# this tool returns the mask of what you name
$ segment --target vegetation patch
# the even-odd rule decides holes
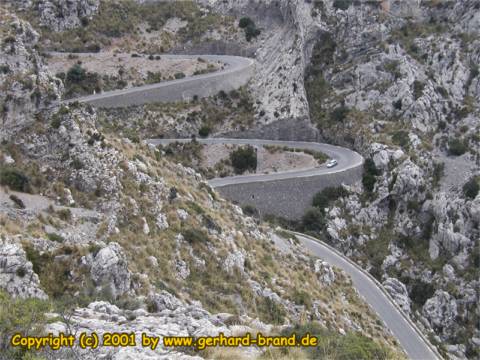
[[[468,151],[468,146],[465,140],[463,140],[459,138],[454,138],[449,141],[448,146],[448,151],[449,155],[457,156],[461,156],[462,155]]]
[[[393,355],[388,348],[361,334],[362,333],[349,332],[344,336],[339,336],[337,332],[326,328],[315,322],[308,322],[286,328],[280,334],[284,336],[290,336],[293,332],[299,337],[309,334],[316,337],[319,341],[317,346],[302,349],[306,354],[306,359],[326,359],[357,360],[361,359],[366,360],[380,360],[393,358]]]
[[[463,192],[466,198],[473,199],[478,195],[480,188],[480,177],[472,177],[468,182],[464,184],[463,188]]]
[[[230,153],[230,160],[236,174],[242,174],[246,171],[255,171],[257,167],[257,155],[253,146],[247,145],[236,150]]]
[[[372,193],[373,192],[376,181],[376,177],[380,175],[380,171],[377,168],[372,158],[368,158],[365,160],[364,167],[364,173],[362,179],[362,183],[364,187],[364,188],[368,193]]]
[[[21,171],[17,169],[10,167],[2,167],[0,170],[0,184],[4,186],[8,186],[12,190],[22,192],[30,192],[30,181],[28,177]]]
[[[313,206],[318,208],[322,210],[328,207],[330,203],[342,197],[348,196],[348,191],[341,186],[337,187],[328,187],[317,193],[314,197],[312,203]]]
[[[261,32],[261,30],[256,27],[255,23],[251,18],[247,17],[242,17],[239,21],[239,27],[243,29],[245,33],[246,40],[250,42],[252,39],[257,37]]]
[[[198,41],[205,32],[212,28],[230,25],[231,19],[223,17],[213,13],[204,14],[194,1],[154,2],[147,2],[139,3],[133,0],[120,0],[118,1],[101,1],[97,14],[89,21],[85,21],[84,26],[60,32],[54,32],[47,29],[42,29],[43,40],[49,50],[71,52],[98,52],[103,48],[112,44],[114,40],[123,37],[140,35],[140,26],[146,26],[148,32],[160,30],[170,18],[177,17],[187,22],[187,26],[179,29],[176,35],[181,42]],[[153,50],[155,52],[164,52],[172,45],[169,41],[162,42],[162,48]],[[147,51],[152,51],[146,42],[138,41],[136,46]],[[38,24],[33,13],[28,20]]]

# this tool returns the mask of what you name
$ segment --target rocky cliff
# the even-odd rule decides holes
[[[443,350],[453,358],[478,357],[478,288],[479,220],[478,216],[479,158],[479,113],[480,83],[478,66],[480,9],[477,1],[379,1],[369,2],[347,1],[214,1],[203,1],[226,13],[252,17],[265,30],[255,43],[258,75],[252,84],[259,111],[255,120],[258,125],[282,119],[297,119],[306,116],[318,130],[321,139],[356,149],[368,159],[363,186],[350,188],[351,195],[328,208],[324,232],[330,242],[361,263],[386,284],[402,306],[411,308],[412,316],[425,326],[436,330],[438,343],[447,343]]]
[[[276,334],[302,322],[319,324],[323,335],[347,344],[362,342],[384,357],[401,356],[394,341],[354,290],[345,274],[325,264],[315,263],[292,238],[243,214],[240,208],[221,199],[194,170],[171,162],[162,150],[122,136],[106,124],[94,108],[80,104],[58,105],[63,83],[48,72],[37,50],[38,33],[10,9],[2,8],[0,28],[3,106],[0,155],[0,300],[2,304],[0,350],[6,358],[23,356],[23,350],[16,351],[8,346],[8,336],[14,332],[31,333],[70,331],[118,331],[151,332],[159,336],[237,334],[252,330]],[[144,347],[126,349],[83,351],[77,348],[56,352],[45,351],[36,354],[48,358],[79,358],[92,359],[104,356],[115,358],[195,358],[190,349],[179,349],[176,353],[161,348],[155,354]],[[262,356],[262,350],[242,349],[237,356],[248,357]],[[21,308],[25,316],[16,316]],[[220,353],[212,357],[227,356]]]

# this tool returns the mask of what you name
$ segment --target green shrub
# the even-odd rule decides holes
[[[349,110],[345,105],[341,105],[341,106],[335,108],[330,114],[330,118],[332,121],[339,122],[343,122],[346,118],[349,112]]]
[[[420,308],[424,305],[426,301],[434,295],[435,289],[431,283],[427,283],[420,280],[412,280],[413,284],[411,285],[410,296],[413,302],[416,307]]]
[[[175,79],[180,79],[185,78],[186,75],[182,72],[178,72],[180,73],[175,73],[174,75]]]
[[[30,192],[30,182],[28,177],[23,173],[19,170],[12,168],[6,167],[0,170],[0,184],[4,186],[8,186],[11,190],[23,192]]]
[[[468,149],[466,142],[458,138],[454,138],[449,141],[448,146],[448,151],[450,155],[457,156],[463,155]]]
[[[242,17],[239,21],[239,27],[243,29],[249,26],[254,26],[255,24],[253,20],[251,18],[247,17]]]
[[[199,130],[199,136],[204,137],[208,137],[212,130],[210,126],[205,124]]]
[[[318,339],[318,343],[316,347],[309,347],[305,349],[310,359],[328,359],[351,360],[384,360],[393,358],[391,352],[384,346],[377,343],[371,339],[359,333],[349,332],[342,337],[338,333],[323,327],[318,322],[308,322],[283,329],[280,335],[289,336],[293,333],[297,334],[297,337],[302,337],[308,334],[314,336]]]
[[[341,197],[347,196],[349,192],[340,186],[338,187],[328,187],[317,193],[315,195],[312,202],[312,205],[322,210],[327,207],[328,207],[330,202],[336,200]]]
[[[253,38],[256,38],[261,32],[261,30],[257,28],[253,25],[254,26],[247,26],[245,29],[245,33],[246,39],[249,43]]]
[[[46,323],[45,313],[51,311],[49,303],[45,301],[34,298],[26,299],[14,298],[2,290],[0,290],[0,353],[7,359],[24,359],[31,358],[25,349],[13,349],[9,344],[10,337],[16,333],[24,335],[36,336],[41,334]]]
[[[257,167],[257,155],[255,150],[252,146],[248,145],[249,146],[242,147],[230,153],[230,160],[236,174],[241,174],[248,170],[255,171]]]
[[[191,244],[207,243],[209,240],[208,234],[204,231],[200,229],[192,228],[187,228],[181,232],[185,240]]]
[[[257,308],[258,316],[264,321],[268,323],[273,324],[279,325],[284,323],[286,315],[287,315],[285,310],[283,306],[277,303],[269,298],[262,298],[257,301]]]
[[[404,148],[408,148],[410,143],[409,135],[408,131],[400,130],[393,133],[392,138],[393,143],[400,146]]]
[[[362,180],[362,183],[364,187],[367,192],[372,192],[374,188],[376,181],[376,176],[380,175],[380,171],[377,168],[373,160],[374,159],[369,158],[365,160],[364,167],[364,172]]]
[[[244,205],[242,208],[243,213],[248,216],[258,216],[258,211],[254,206],[250,205],[246,204],[248,205]]]
[[[76,158],[74,160],[73,158],[71,165],[74,169],[79,170],[83,168],[84,167],[82,161],[80,159]]]
[[[304,230],[309,231],[319,232],[323,230],[325,226],[325,222],[324,215],[323,211],[316,207],[307,210],[302,218],[302,226]]]
[[[422,96],[425,85],[426,84],[420,81],[416,80],[415,80],[413,84],[413,89],[414,99],[416,100]]]
[[[479,180],[477,177],[472,177],[468,182],[464,184],[463,188],[463,192],[466,198],[474,199],[478,194],[480,189]]]
[[[71,83],[79,83],[85,80],[86,78],[86,70],[82,68],[80,64],[76,64],[73,66],[68,70],[66,80]]]
[[[393,101],[392,104],[393,108],[397,110],[401,110],[402,108],[402,99],[398,99],[397,101]]]
[[[59,242],[57,243],[61,243],[65,240],[64,239],[61,235],[54,233],[48,233],[47,236],[50,241]]]
[[[354,0],[335,0],[333,3],[333,7],[337,9],[346,10],[352,5],[353,1]]]
[[[258,36],[261,32],[256,26],[254,22],[251,18],[247,17],[242,17],[239,22],[239,27],[243,29],[244,29],[246,40],[249,41],[254,38]]]

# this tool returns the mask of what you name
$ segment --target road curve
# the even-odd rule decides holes
[[[130,88],[91,95],[72,99],[64,100],[63,103],[80,102],[102,107],[124,107],[128,106],[159,102],[171,102],[176,101],[189,100],[196,96],[200,98],[214,95],[222,90],[229,91],[236,89],[246,84],[250,78],[253,72],[254,60],[249,58],[235,56],[219,55],[161,55],[162,58],[169,59],[195,59],[200,57],[209,61],[218,61],[225,64],[223,69],[210,73],[186,77],[185,78]]]
[[[225,90],[218,85],[218,79],[225,78],[225,82],[230,81],[229,87],[236,88],[246,83],[254,63],[253,59],[231,56],[200,55],[205,59],[215,61],[222,61],[226,64],[225,69],[212,73],[144,86],[98,94],[69,100],[64,103],[77,101],[105,107],[119,107],[159,101],[176,101],[190,98],[196,95],[200,97],[210,96],[216,91]],[[397,338],[409,357],[413,359],[426,360],[439,358],[425,337],[415,326],[395,305],[393,301],[376,281],[360,268],[337,251],[316,239],[300,233],[295,234],[313,254],[322,258],[331,264],[344,270],[352,279],[354,286]],[[362,165],[364,160],[359,154],[348,149],[327,144],[315,143],[276,141],[253,139],[219,139],[198,139],[199,142],[207,144],[225,143],[242,145],[246,144],[255,145],[275,145],[320,151],[338,161],[338,166],[329,169],[324,166],[306,170],[298,170],[269,174],[260,174],[213,179],[208,182],[211,186],[216,188],[230,185],[296,178],[305,178],[342,172]],[[177,141],[187,142],[191,139],[151,139],[146,142],[156,145],[165,144]],[[199,57],[184,55],[162,55],[163,57],[178,58]]]
[[[309,177],[327,174],[339,173],[352,168],[361,166],[363,163],[363,157],[356,152],[346,148],[322,143],[255,139],[236,139],[214,138],[208,138],[206,139],[196,139],[200,143],[209,145],[218,144],[251,145],[256,146],[269,145],[273,145],[298,149],[304,149],[318,151],[325,153],[329,158],[338,160],[338,165],[332,168],[328,168],[323,164],[317,167],[309,169],[295,170],[281,172],[269,174],[262,174],[244,175],[221,178],[217,178],[207,181],[213,187],[220,187],[235,184],[239,184],[257,182],[263,182],[286,179]],[[146,142],[156,145],[165,145],[175,142],[188,142],[192,139],[151,139]]]
[[[421,360],[439,359],[440,357],[435,351],[423,334],[416,328],[415,324],[402,313],[379,283],[357,265],[345,257],[333,248],[314,238],[300,233],[294,233],[299,240],[304,244],[311,253],[325,260],[330,264],[342,269],[351,277],[353,284],[359,293],[384,322],[398,340],[410,359]]]
[[[440,358],[423,334],[417,329],[415,325],[395,304],[393,300],[386,292],[381,285],[362,269],[333,248],[316,239],[300,233],[294,233],[312,254],[321,258],[333,265],[342,269],[350,276],[355,287],[360,294],[395,336],[409,357],[416,360],[427,360]],[[208,183],[215,188],[233,184],[268,181],[291,178],[315,176],[344,171],[363,164],[363,157],[351,150],[333,145],[317,143],[263,140],[259,139],[236,139],[211,138],[196,140],[203,144],[220,144],[252,145],[256,146],[267,145],[287,146],[291,148],[315,150],[323,152],[339,162],[337,166],[329,169],[324,165],[317,168],[305,170],[296,170],[270,174],[260,174],[211,179]],[[156,145],[166,145],[173,142],[188,142],[192,139],[149,139],[148,143]]]

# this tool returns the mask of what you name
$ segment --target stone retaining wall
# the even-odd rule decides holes
[[[108,108],[123,107],[160,102],[172,102],[186,100],[190,100],[195,96],[201,98],[215,95],[221,90],[228,92],[236,89],[247,84],[253,73],[254,67],[253,63],[249,66],[243,66],[231,71],[201,75],[176,81],[169,84],[167,83],[133,89],[126,91],[112,92],[107,96],[91,96],[75,100],[100,107]]]
[[[363,164],[359,166],[336,173],[269,181],[235,184],[218,187],[215,188],[222,196],[240,205],[250,205],[256,208],[262,216],[269,214],[282,217],[291,220],[297,220],[301,218],[305,212],[311,205],[314,195],[325,188],[331,186],[340,186],[341,184],[352,185],[361,180],[363,169]]]

